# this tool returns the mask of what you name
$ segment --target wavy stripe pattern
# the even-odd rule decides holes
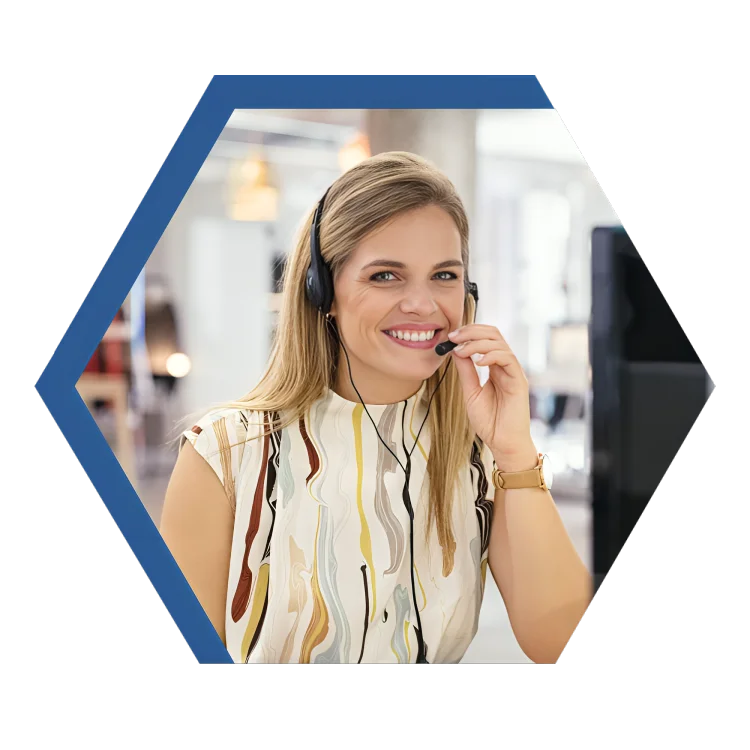
[[[396,474],[400,469],[394,456],[378,440],[378,466],[380,470],[377,477],[375,500],[375,513],[382,526],[383,530],[388,541],[390,556],[390,564],[384,571],[384,575],[389,575],[395,573],[403,562],[406,543],[404,528],[393,510],[386,482],[386,476]],[[397,405],[389,405],[378,422],[378,430],[386,445],[395,453],[397,446],[393,438],[393,432],[396,425]]]
[[[218,475],[234,511],[226,616],[227,649],[237,663],[269,662],[322,663],[415,662],[419,643],[425,643],[430,662],[459,662],[473,638],[484,592],[494,504],[488,477],[492,469],[492,455],[478,441],[467,458],[451,508],[456,547],[452,569],[444,571],[442,553],[434,527],[424,542],[429,494],[427,470],[430,448],[429,421],[421,431],[418,445],[414,440],[426,413],[425,385],[414,396],[396,404],[366,405],[350,402],[329,389],[308,411],[279,432],[263,437],[262,430],[278,415],[232,409],[214,410],[183,435]],[[412,595],[409,515],[404,505],[404,473],[378,437],[378,432],[405,467],[410,452],[409,496],[414,512],[414,573],[416,601]],[[423,631],[417,634],[415,608],[419,608]]]

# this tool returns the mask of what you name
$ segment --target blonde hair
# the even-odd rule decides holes
[[[340,268],[363,239],[399,215],[426,206],[439,206],[452,217],[460,233],[462,262],[468,271],[469,251],[469,227],[465,209],[451,181],[424,158],[406,152],[391,152],[374,155],[338,177],[328,192],[320,226],[320,251],[335,278]],[[310,263],[310,233],[314,212],[313,208],[302,224],[294,249],[287,260],[283,277],[283,293],[276,334],[266,370],[258,384],[245,396],[221,407],[266,412],[269,428],[254,437],[264,437],[297,421],[335,382],[339,345],[334,333],[318,310],[310,304],[305,291],[306,273]],[[434,522],[443,554],[443,576],[452,570],[456,545],[451,522],[451,510],[454,492],[463,468],[468,464],[475,435],[470,429],[457,370],[448,359],[428,380],[424,401],[430,397],[447,367],[444,380],[434,397],[429,416],[431,443],[428,465],[429,501],[426,538]],[[462,325],[473,320],[474,299],[466,294]]]

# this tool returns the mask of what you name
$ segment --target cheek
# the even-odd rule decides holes
[[[339,303],[339,323],[344,333],[349,337],[351,347],[357,348],[358,343],[366,340],[371,341],[373,335],[379,332],[381,323],[387,315],[390,309],[386,301],[379,295],[368,289],[361,289],[350,294]]]
[[[349,301],[349,311],[356,325],[364,329],[368,329],[379,324],[388,313],[391,307],[391,305],[384,295],[375,293],[369,289],[364,289],[352,296]]]
[[[446,301],[442,308],[445,316],[451,324],[451,330],[462,325],[462,322],[464,314],[464,298],[462,294],[451,298],[452,299]]]

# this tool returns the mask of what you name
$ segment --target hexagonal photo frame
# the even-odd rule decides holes
[[[124,299],[128,295],[235,110],[286,109],[485,109],[529,110],[553,108],[535,76],[216,76],[210,83],[36,385],[41,396],[199,662],[204,663],[232,663],[232,659],[168,549],[152,519],[86,405],[79,384],[80,376],[117,318]],[[599,455],[592,463],[591,472],[601,496],[612,496],[611,469]],[[607,356],[615,329],[601,330],[589,343],[592,364]],[[614,515],[611,503],[599,504],[598,528],[612,547]],[[638,399],[631,381],[604,380],[593,378],[594,394],[608,393],[617,384],[626,386],[616,391]],[[681,424],[666,453],[675,452],[698,413],[690,411],[689,424]],[[622,227],[600,228],[597,241],[601,247],[623,233]],[[612,549],[599,548],[602,564],[609,566],[625,540],[618,538]],[[597,439],[607,448],[617,438],[600,425]],[[561,326],[556,339],[577,335],[575,327]],[[558,416],[560,404],[556,400],[551,408],[553,422]],[[123,399],[122,392],[111,392],[107,398]],[[701,386],[693,384],[693,400]],[[662,460],[657,471],[665,471]]]

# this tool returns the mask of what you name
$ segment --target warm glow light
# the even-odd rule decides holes
[[[275,188],[268,186],[254,186],[239,188],[235,193],[229,209],[230,218],[237,221],[275,221],[278,211],[278,192]]]
[[[370,157],[370,147],[368,138],[363,134],[358,134],[355,138],[340,149],[338,159],[340,169],[345,172],[358,164],[362,161]]]
[[[239,169],[240,176],[244,180],[251,183],[256,183],[266,179],[267,169],[264,163],[256,159],[248,159],[243,161]]]
[[[238,221],[275,221],[278,214],[279,191],[269,182],[268,165],[264,160],[255,155],[250,155],[245,159],[234,164],[231,170],[227,206],[227,211],[231,219]]]
[[[166,363],[166,368],[168,372],[172,377],[179,378],[183,377],[189,373],[191,369],[191,363],[189,357],[182,353],[177,352],[169,356]]]

